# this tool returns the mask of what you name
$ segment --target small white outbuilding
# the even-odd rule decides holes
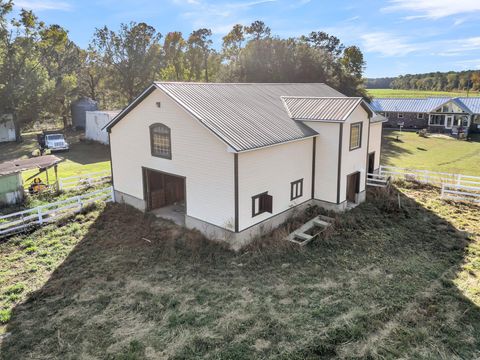
[[[86,139],[95,141],[99,142],[103,144],[108,144],[109,142],[108,132],[103,128],[121,111],[86,111],[86,118],[85,135]]]
[[[10,114],[3,114],[5,115],[0,115],[0,142],[4,142],[15,141],[16,139],[15,122],[14,124],[13,116]]]

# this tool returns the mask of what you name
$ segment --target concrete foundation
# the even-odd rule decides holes
[[[186,228],[198,230],[209,239],[227,242],[232,249],[236,251],[247,245],[258,237],[267,234],[287,221],[289,218],[294,217],[301,212],[307,209],[308,206],[318,206],[327,210],[338,212],[343,212],[352,208],[352,204],[345,202],[339,204],[331,203],[315,199],[312,199],[273,216],[262,222],[242,230],[238,233],[204,221],[200,219],[185,215],[185,220],[184,224]],[[115,202],[128,204],[144,212],[146,208],[145,201],[115,190]],[[363,191],[357,195],[357,202],[353,207],[365,201],[367,192]],[[158,209],[160,214],[162,209]]]
[[[146,202],[142,199],[126,194],[117,190],[114,190],[115,202],[120,203],[124,203],[132,206],[142,211],[146,211]]]

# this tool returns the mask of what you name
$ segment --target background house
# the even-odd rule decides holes
[[[373,110],[385,116],[388,120],[385,126],[398,128],[401,123],[405,129],[422,129],[427,128],[432,132],[438,132],[456,135],[460,133],[476,132],[480,130],[480,98],[453,98],[440,97],[436,98],[411,99],[397,98],[378,98],[373,100],[371,104]]]
[[[239,247],[255,236],[280,224],[296,210],[315,204],[336,210],[345,210],[347,206],[364,201],[367,173],[379,167],[382,117],[377,117],[361,98],[348,98],[324,84],[249,84],[155,83],[108,124],[107,129],[110,133],[113,181],[117,201],[128,203],[142,210],[152,211],[171,218],[212,238],[227,240],[235,247]]]

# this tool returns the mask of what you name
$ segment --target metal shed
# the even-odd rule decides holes
[[[24,188],[23,184],[22,171],[37,169],[40,171],[44,171],[54,166],[56,167],[63,159],[53,155],[48,155],[27,159],[21,159],[9,161],[0,164],[0,205],[9,205],[18,203],[22,201],[24,197]]]
[[[9,114],[3,114],[5,115],[0,115],[0,142],[6,142],[15,141],[16,139],[16,133],[15,124],[13,119],[13,115]]]
[[[86,122],[85,135],[86,139],[96,141],[107,145],[109,142],[108,132],[103,128],[121,111],[86,111]]]

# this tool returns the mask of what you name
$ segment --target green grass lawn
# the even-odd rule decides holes
[[[384,130],[381,164],[385,165],[408,168],[428,170],[440,172],[459,173],[467,175],[480,176],[480,138],[477,134],[471,142],[457,140],[445,137],[439,137],[431,136],[425,139],[414,132]],[[395,141],[398,135],[400,141]]]
[[[0,341],[0,359],[94,359],[188,359],[195,358],[228,359],[276,358],[285,359],[352,358],[375,359],[412,358],[439,359],[471,359],[480,357],[480,229],[477,206],[445,203],[438,199],[438,189],[400,183],[399,191],[370,191],[367,202],[337,218],[334,229],[302,250],[282,238],[300,223],[293,220],[267,237],[238,253],[207,241],[197,232],[186,230],[166,222],[156,222],[142,213],[122,205],[101,206],[58,225],[50,225],[29,235],[14,238],[0,245],[0,320],[9,336]]]
[[[67,177],[106,170],[110,171],[110,159],[108,146],[93,142],[88,142],[80,141],[80,132],[67,134],[67,140],[71,147],[69,152],[55,152],[54,155],[64,158],[66,160],[58,165],[58,177]],[[35,133],[22,135],[23,139],[22,143],[6,143],[0,144],[0,162],[25,157],[31,157],[32,152],[38,148],[37,137]],[[39,171],[33,170],[23,172],[24,181],[28,184],[32,181],[28,179]],[[54,180],[54,171],[50,168],[49,173],[50,182]],[[45,181],[47,176],[42,172],[41,178]]]
[[[394,89],[367,89],[368,95],[379,98],[399,97],[406,98],[413,98],[436,97],[466,97],[468,93],[464,92],[457,92],[435,91],[407,90]],[[480,93],[476,92],[470,92],[468,96],[480,96]]]

